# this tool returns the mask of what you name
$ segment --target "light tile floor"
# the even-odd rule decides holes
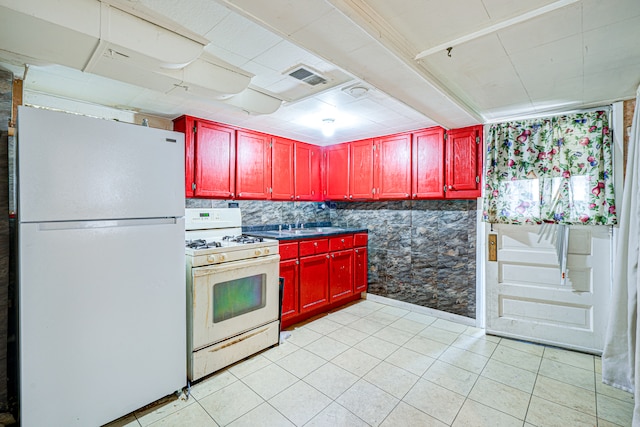
[[[149,408],[137,411],[112,423],[108,427],[178,426],[182,427],[233,426],[452,426],[630,426],[633,403],[631,394],[601,384],[601,359],[595,356],[487,335],[482,330],[379,303],[364,300],[326,316],[295,328],[290,337],[279,346],[267,350],[193,385],[189,399],[167,398]]]

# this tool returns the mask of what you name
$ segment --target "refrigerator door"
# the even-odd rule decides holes
[[[21,405],[21,426],[96,426],[106,423],[186,386],[186,309],[184,245],[184,218],[82,222],[20,223],[19,277],[21,284],[19,294]]]
[[[39,222],[69,220],[96,220],[118,218],[143,218],[184,216],[184,135],[180,133],[34,108],[20,107],[18,126],[18,174],[19,196],[18,213],[20,222]]]

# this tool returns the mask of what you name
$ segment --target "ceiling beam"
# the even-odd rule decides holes
[[[425,50],[417,54],[414,59],[419,60],[433,54],[444,50],[498,31],[520,23],[524,22],[567,6],[576,3],[581,0],[560,0],[537,9],[527,12],[523,14],[497,23],[486,27],[474,32],[446,42]]]

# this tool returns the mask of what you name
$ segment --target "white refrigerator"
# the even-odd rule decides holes
[[[186,315],[184,239],[184,137],[181,133],[21,106],[18,115],[18,269],[20,416],[22,426],[99,426],[180,389],[186,385]]]

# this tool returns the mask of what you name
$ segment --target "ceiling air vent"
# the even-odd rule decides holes
[[[303,66],[299,66],[292,71],[288,73],[288,75],[299,80],[304,82],[312,86],[315,86],[319,84],[323,84],[327,82],[325,78],[316,73],[312,71],[307,67]]]

